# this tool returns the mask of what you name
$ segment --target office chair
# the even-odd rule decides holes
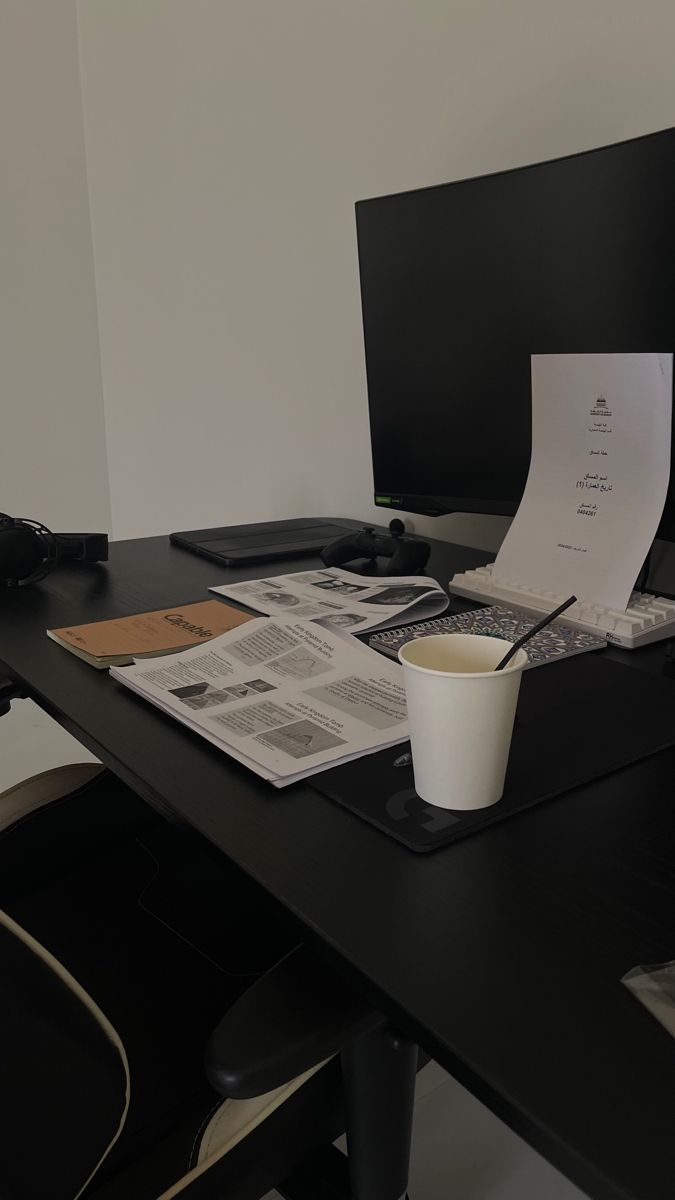
[[[298,932],[272,902],[200,839],[161,818],[109,772],[91,763],[46,772],[0,795],[0,1107],[3,1111],[0,1156],[0,1194],[4,1200],[71,1200],[79,1196],[100,1200],[257,1200],[274,1186],[290,1200],[400,1200],[406,1191],[417,1047],[389,1031],[384,1018],[298,942]],[[349,1165],[331,1145],[347,1126],[350,1150]]]

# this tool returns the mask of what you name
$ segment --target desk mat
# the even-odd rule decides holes
[[[416,852],[428,852],[444,846],[675,744],[675,682],[597,655],[586,655],[543,666],[523,675],[504,794],[496,805],[474,811],[447,810],[427,804],[415,792],[412,766],[395,768],[394,761],[410,747],[408,743],[339,766],[312,779],[312,787]]]

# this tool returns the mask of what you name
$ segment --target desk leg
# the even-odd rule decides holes
[[[352,1194],[354,1200],[405,1200],[408,1179],[418,1047],[390,1030],[384,1029],[361,1038],[342,1052],[342,1064],[347,1114],[347,1142]]]

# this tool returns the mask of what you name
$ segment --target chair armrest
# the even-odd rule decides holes
[[[7,677],[0,674],[0,716],[9,714],[12,700],[23,696],[23,693],[19,687]]]
[[[218,1092],[233,1099],[247,1099],[271,1091],[338,1053],[355,1039],[384,1025],[386,1019],[357,995],[335,974],[303,948],[299,947],[282,960],[243,994],[218,1024],[208,1044],[205,1060],[208,1079]]]

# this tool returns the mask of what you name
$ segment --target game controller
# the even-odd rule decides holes
[[[431,549],[428,543],[419,539],[405,536],[402,522],[394,519],[390,524],[390,535],[379,534],[371,527],[365,527],[361,530],[340,537],[328,544],[321,553],[322,560],[326,566],[339,566],[360,559],[376,560],[380,556],[391,560],[386,564],[386,575],[407,575],[422,569],[427,563]]]

